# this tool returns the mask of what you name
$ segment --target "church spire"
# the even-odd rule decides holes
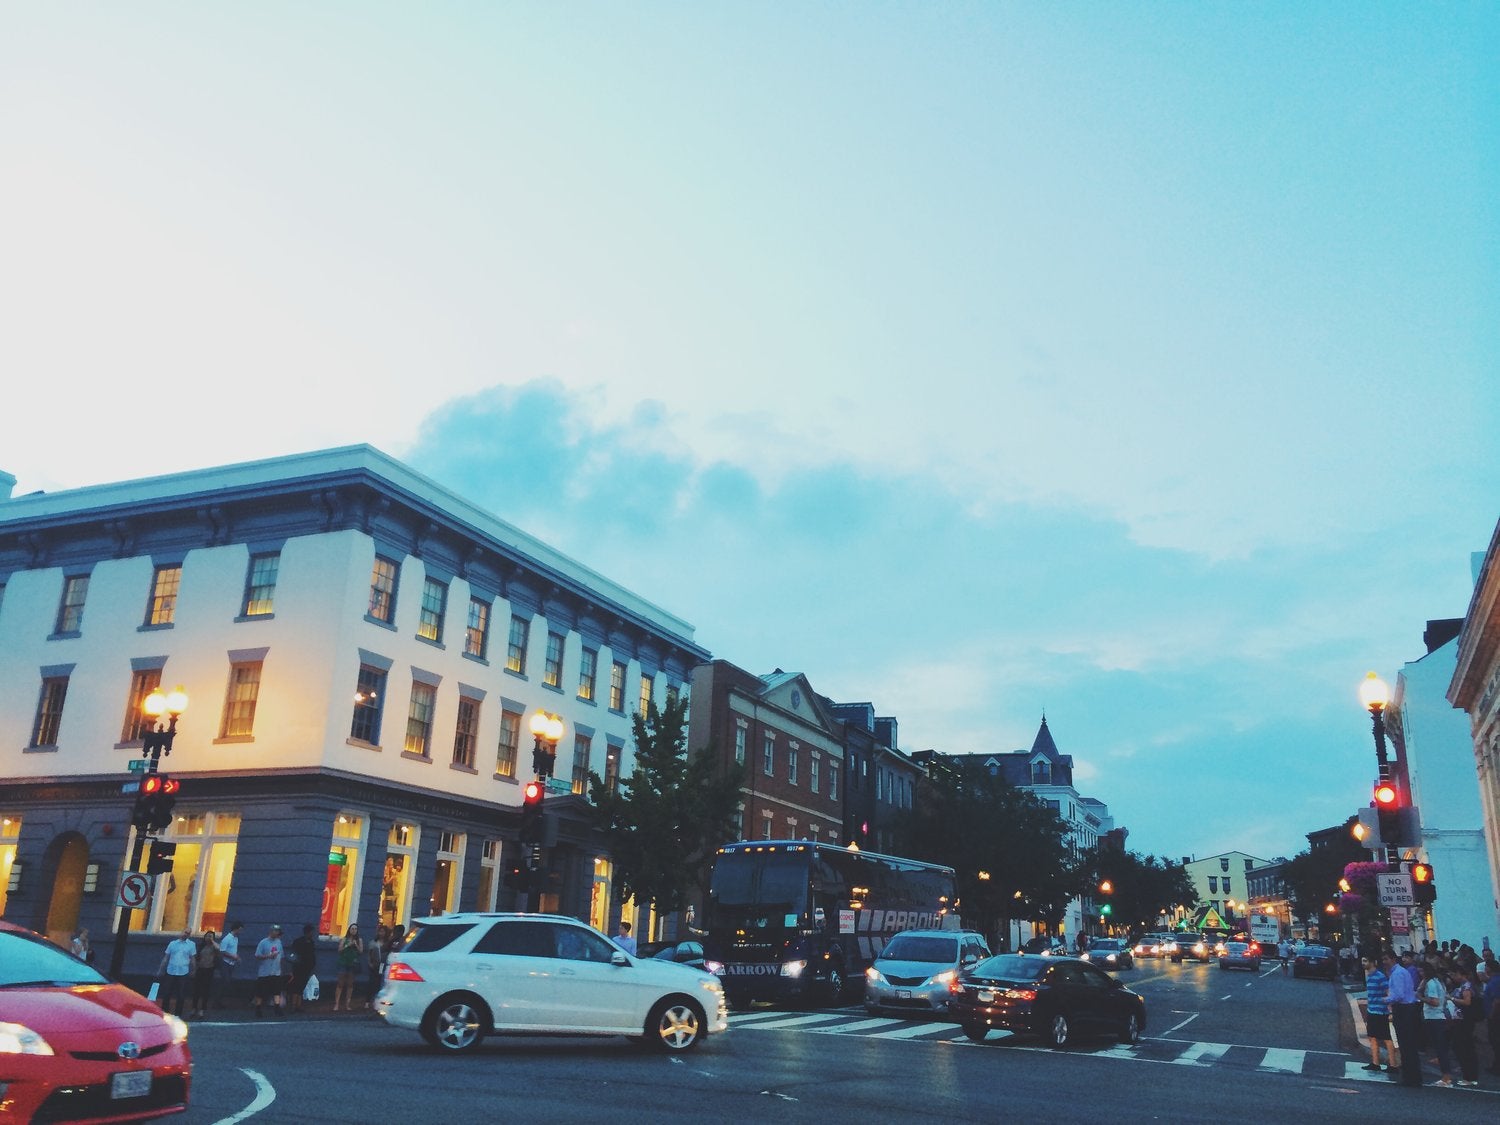
[[[1032,753],[1043,752],[1054,757],[1060,756],[1058,749],[1048,727],[1045,712],[1042,717],[1041,724],[1032,747]]]

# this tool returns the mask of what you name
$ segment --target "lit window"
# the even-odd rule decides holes
[[[69,682],[68,676],[50,676],[43,679],[33,727],[31,747],[56,746]]]
[[[399,570],[397,562],[387,558],[377,556],[373,565],[368,612],[368,616],[377,621],[389,624],[394,622],[394,610]]]
[[[453,764],[472,769],[474,762],[480,705],[478,700],[462,696],[459,701],[453,750]]]
[[[155,567],[151,596],[147,608],[145,624],[149,626],[170,625],[174,620],[176,602],[180,585],[181,573],[181,565],[169,565]]]
[[[469,604],[465,643],[465,654],[481,659],[486,659],[490,608],[489,604],[477,597],[472,597]]]
[[[147,696],[161,684],[161,669],[141,669],[133,673],[121,737],[121,743],[141,742],[145,734],[154,728],[155,720],[145,715],[141,707]]]
[[[466,840],[465,833],[440,832],[435,868],[429,905],[429,915],[438,915],[458,910],[463,864],[463,856]]]
[[[653,677],[643,674],[641,678],[639,702],[639,712],[644,716],[649,714],[654,692],[654,681]]]
[[[561,683],[564,646],[564,636],[555,632],[549,632],[548,636],[544,666],[543,679],[544,684],[551,687],[560,687]]]
[[[342,937],[350,924],[357,919],[359,881],[362,874],[361,858],[365,841],[365,818],[350,812],[340,812],[334,819],[320,918],[319,933],[325,936]]]
[[[500,843],[499,839],[484,839],[481,846],[480,873],[475,907],[478,911],[485,912],[496,910],[499,883]]]
[[[612,744],[607,744],[604,781],[607,790],[612,793],[616,791],[619,782],[621,761],[623,750],[623,746]]]
[[[381,882],[381,892],[378,907],[378,922],[387,926],[407,925],[411,919],[412,878],[419,839],[419,829],[413,824],[398,821],[393,824],[388,836],[387,850]]]
[[[626,664],[616,661],[612,663],[611,674],[609,708],[617,712],[622,712],[625,692]]]
[[[591,767],[591,738],[585,735],[575,734],[572,779],[572,790],[574,794],[586,795],[588,788],[588,780]]]
[[[241,616],[264,616],[272,613],[279,568],[279,553],[254,554],[250,560]]]
[[[427,578],[424,582],[417,634],[422,638],[439,644],[442,639],[448,589],[447,584],[436,579]]]
[[[585,647],[581,651],[580,674],[577,694],[579,699],[590,701],[594,699],[595,693],[597,662],[598,657],[597,650]]]
[[[497,750],[496,774],[501,777],[515,777],[522,718],[522,713],[502,709],[499,739]]]
[[[262,672],[262,661],[232,663],[220,734],[221,738],[248,737],[253,733],[253,724]]]
[[[10,882],[18,850],[22,816],[18,813],[2,813],[0,817],[0,916],[4,916],[10,887]]]
[[[415,680],[412,686],[404,748],[406,752],[427,757],[430,753],[431,733],[436,700],[436,687]]]
[[[155,892],[148,910],[131,912],[130,929],[177,933],[187,928],[199,933],[205,929],[224,930],[231,882],[235,866],[240,815],[233,812],[191,812],[179,810],[162,838],[176,846],[170,871],[157,876]]]
[[[381,720],[386,684],[386,672],[370,665],[362,665],[359,672],[350,737],[355,740],[377,746],[380,739]]]
[[[529,633],[529,621],[517,616],[512,616],[510,626],[506,664],[507,670],[524,675]]]
[[[55,632],[60,633],[75,633],[81,629],[84,605],[88,593],[89,579],[87,575],[66,577],[59,607]]]

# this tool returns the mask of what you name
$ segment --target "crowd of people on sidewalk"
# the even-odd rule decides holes
[[[254,968],[248,1001],[257,1018],[263,1018],[268,1007],[274,1016],[301,1012],[306,1004],[322,998],[322,978],[318,973],[318,940],[314,925],[304,925],[300,936],[285,944],[280,925],[272,925],[247,958],[241,953],[240,936],[244,923],[232,922],[221,936],[209,928],[196,937],[186,928],[166,946],[154,976],[155,996],[164,1010],[189,1019],[207,1017],[210,1008],[224,1010],[235,998],[243,980],[238,967],[247,960]],[[406,940],[406,927],[380,925],[373,939],[362,939],[357,924],[350,924],[334,949],[333,1011],[370,1009],[382,983],[389,955]],[[80,931],[73,941],[74,953],[92,959],[87,931]],[[363,999],[355,996],[363,982]]]
[[[1365,1071],[1383,1071],[1406,1087],[1422,1086],[1424,1060],[1431,1060],[1439,1070],[1438,1086],[1478,1087],[1480,1060],[1478,1032],[1482,1029],[1490,1060],[1487,1072],[1500,1077],[1500,963],[1486,942],[1481,954],[1465,943],[1444,941],[1441,945],[1428,941],[1421,951],[1385,949],[1380,955],[1362,958],[1366,990],[1362,1003],[1371,1057]]]

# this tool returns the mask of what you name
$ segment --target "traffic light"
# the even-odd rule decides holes
[[[543,812],[543,801],[546,790],[542,781],[534,780],[526,784],[523,791],[523,804],[520,825],[519,839],[525,843],[541,843],[544,835]]]
[[[1380,839],[1387,845],[1396,845],[1401,834],[1400,818],[1401,796],[1399,787],[1393,780],[1384,779],[1376,781],[1373,793]]]
[[[151,840],[146,870],[147,874],[154,875],[170,872],[173,868],[175,853],[178,846],[174,843],[168,843],[157,840]]]
[[[170,825],[180,782],[164,774],[152,773],[142,778],[132,814],[132,825],[138,830],[145,833],[156,833]]]
[[[1419,905],[1429,905],[1436,901],[1436,888],[1432,864],[1418,862],[1412,865],[1411,874],[1414,902]]]
[[[1361,846],[1370,850],[1382,850],[1385,842],[1381,833],[1377,808],[1364,808],[1357,811],[1357,822],[1353,829],[1353,834]]]

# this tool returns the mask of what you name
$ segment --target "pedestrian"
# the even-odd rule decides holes
[[[199,1019],[206,1016],[215,975],[219,962],[220,948],[215,931],[208,928],[198,943],[193,962],[193,979],[190,1015]]]
[[[1283,974],[1287,973],[1292,955],[1292,946],[1289,940],[1284,936],[1278,944],[1278,954]]]
[[[1460,1076],[1456,1083],[1461,1086],[1473,1087],[1478,1085],[1478,1057],[1474,1035],[1483,1013],[1482,1001],[1469,969],[1462,961],[1454,969],[1450,977],[1451,985],[1449,997],[1458,1015],[1448,1022],[1453,1051],[1458,1061]]]
[[[364,947],[360,937],[357,923],[351,923],[340,942],[337,953],[337,975],[334,996],[333,1011],[353,1010],[354,979],[357,971],[364,962]]]
[[[283,1015],[283,995],[284,987],[282,966],[284,951],[282,940],[282,928],[278,925],[272,925],[266,937],[259,942],[256,948],[257,974],[252,1002],[257,1019],[264,1017],[263,1004],[268,1000],[272,1003],[277,1017]]]
[[[299,1013],[302,1009],[304,1001],[304,993],[308,986],[308,982],[315,972],[316,962],[316,942],[313,924],[304,924],[301,935],[291,942],[290,1007],[292,1012]]]
[[[1422,1086],[1421,1041],[1422,1014],[1412,974],[1404,963],[1410,957],[1407,953],[1399,962],[1393,950],[1386,950],[1382,957],[1382,965],[1388,980],[1388,1004],[1394,1024],[1394,1038],[1399,1051],[1400,1081],[1403,1086],[1418,1087]]]
[[[1372,1060],[1362,1068],[1367,1071],[1394,1074],[1399,1070],[1399,1054],[1393,1043],[1389,1023],[1389,979],[1374,958],[1364,958],[1362,964],[1365,974],[1366,993],[1363,1003],[1365,1012],[1366,1030]],[[1386,1064],[1383,1068],[1380,1061],[1380,1050],[1383,1045],[1386,1052]]]
[[[70,949],[74,956],[87,963],[92,963],[94,956],[88,929],[82,927],[73,936],[70,943]]]
[[[1423,1030],[1429,1047],[1433,1050],[1440,1075],[1437,1086],[1453,1086],[1451,1051],[1450,1024],[1452,1017],[1452,1005],[1442,970],[1430,962],[1425,968],[1424,981],[1421,989]]]
[[[619,924],[618,931],[614,939],[616,945],[629,954],[637,955],[637,941],[632,935],[632,924],[622,919]]]
[[[215,1007],[222,1010],[225,1006],[225,997],[232,989],[234,976],[241,959],[239,948],[239,933],[243,928],[243,922],[237,920],[231,922],[219,941],[219,964],[216,972],[215,993]]]
[[[163,1011],[172,1011],[175,1004],[175,1014],[181,1016],[188,997],[193,959],[197,951],[197,945],[192,941],[190,928],[182,931],[180,936],[167,944],[156,974],[162,985],[158,999]]]
[[[385,948],[389,938],[389,931],[385,923],[379,923],[373,940],[368,943],[365,952],[365,958],[368,969],[369,989],[365,1007],[372,1008],[374,999],[381,987],[384,974]]]

